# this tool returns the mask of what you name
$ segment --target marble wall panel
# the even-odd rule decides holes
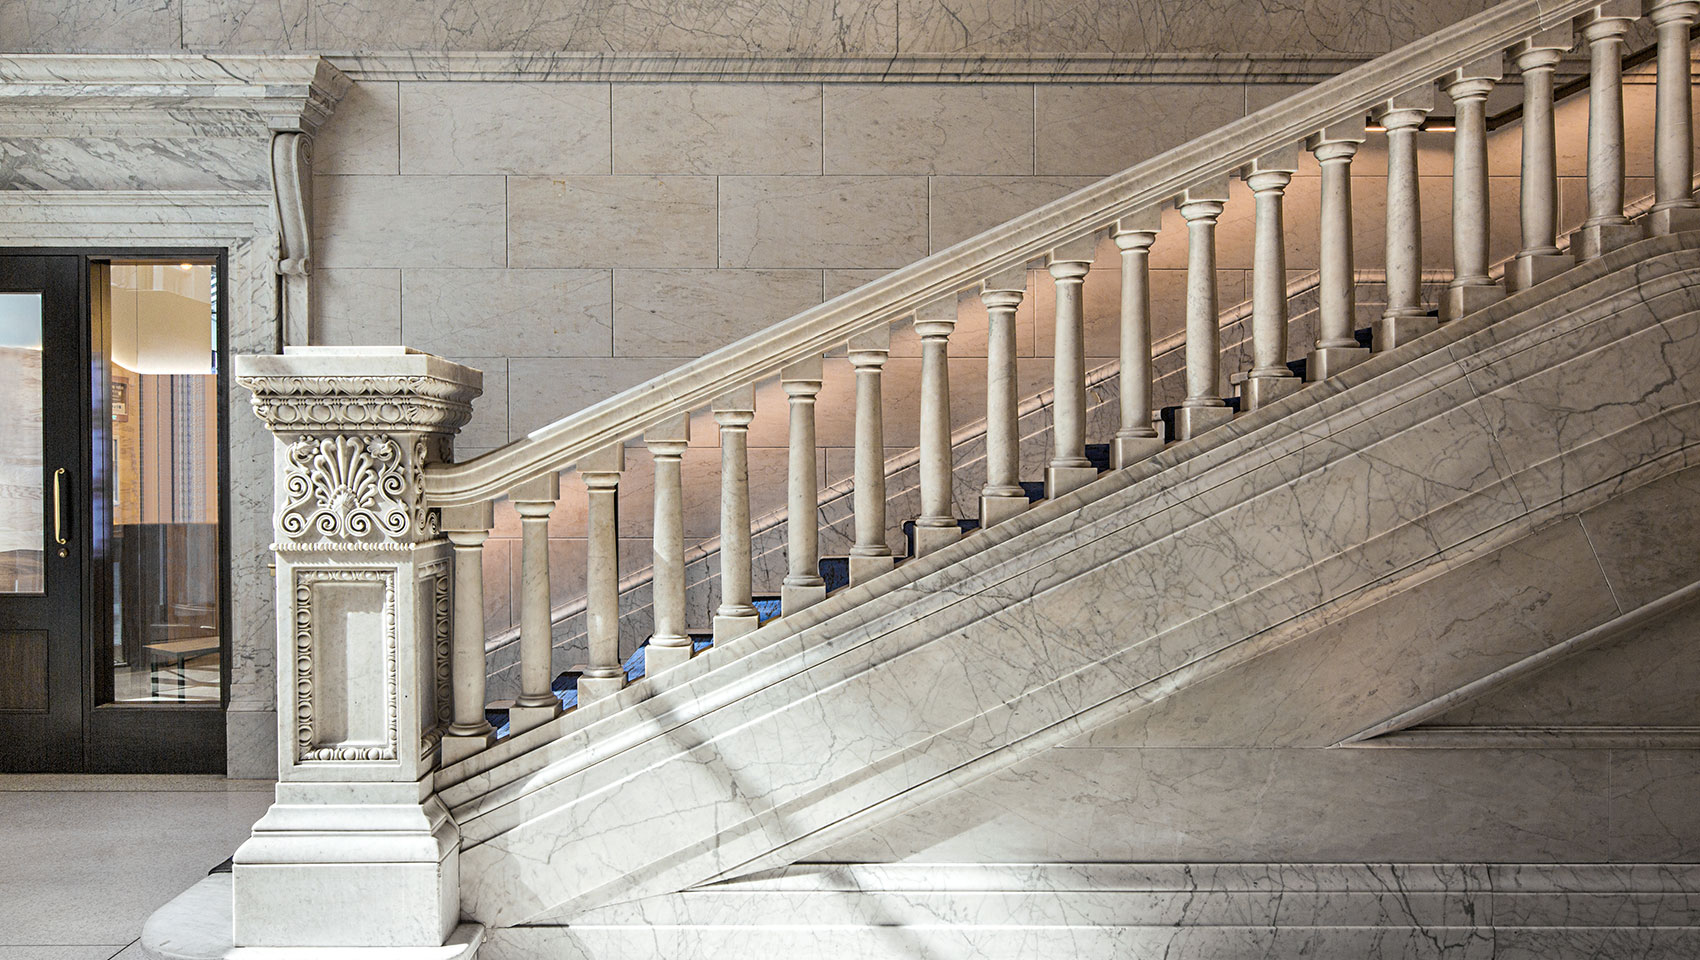
[[[1034,93],[1031,85],[969,84],[912,85],[826,84],[823,109],[824,173],[833,174],[1027,175],[1033,172]]]
[[[608,270],[450,268],[403,270],[401,286],[403,344],[440,355],[455,356],[478,352],[507,357],[604,357],[612,353],[612,278]]]
[[[409,3],[352,3],[345,0],[317,0],[314,11],[314,41],[326,50],[591,50],[756,55],[799,53],[823,55],[891,52],[896,49],[896,0],[856,0],[847,4],[810,0],[782,5],[711,2],[640,6],[604,0],[547,8],[525,0],[497,0],[471,6],[456,0],[426,0]]]
[[[814,267],[895,269],[927,255],[927,179],[916,176],[821,177],[817,178],[730,176],[720,178],[719,266],[765,268]]]
[[[610,85],[603,83],[424,82],[403,85],[400,103],[400,161],[403,174],[474,174],[569,175],[610,174]]]
[[[889,271],[878,269],[822,269],[822,295],[825,302],[884,276]]]
[[[315,250],[317,262],[328,267],[431,267],[447,262],[470,267],[497,267],[505,264],[507,190],[504,178],[492,176],[318,176],[314,178]]]
[[[240,3],[227,0],[181,0],[181,45],[190,50],[231,51],[309,51],[313,45],[310,35],[312,0],[275,0],[265,3]]]
[[[1172,0],[1135,5],[1099,0],[1082,3],[1065,0],[972,0],[966,3],[920,0],[900,6],[899,37],[902,52],[970,51],[987,53],[1046,52],[1073,53],[1124,53],[1231,50],[1249,52],[1302,51],[1336,53],[1383,51],[1413,40],[1491,5],[1490,0],[1384,0],[1363,4],[1323,0],[1268,7]]]
[[[509,433],[513,439],[672,369],[679,364],[676,359],[626,358],[603,359],[535,358],[516,358],[509,361],[510,389]]]
[[[516,267],[715,267],[716,182],[712,177],[576,176],[572,177],[513,177],[508,179],[508,265]]]
[[[278,724],[276,709],[257,705],[232,703],[225,712],[226,776],[231,779],[271,780],[278,775],[277,749]]]
[[[0,36],[7,52],[172,50],[179,47],[182,39],[182,0],[109,0],[105,2],[81,3],[62,0],[8,0],[0,5]]]
[[[252,137],[0,137],[0,182],[8,189],[57,190],[232,190],[253,191],[269,189],[268,146],[264,138]]]
[[[401,270],[385,268],[315,269],[311,281],[313,343],[333,345],[361,345],[407,343],[402,337]]]
[[[367,81],[354,84],[338,105],[336,110],[314,139],[314,169],[317,174],[396,174],[400,172],[400,86],[397,82]]]
[[[622,174],[816,174],[822,173],[821,84],[693,83],[617,83],[612,87],[613,173]]]
[[[1035,174],[1045,176],[1107,176],[1244,116],[1245,96],[1243,87],[1235,84],[1065,85],[1036,85],[1035,90]]]
[[[929,182],[929,251],[934,253],[1094,182],[1091,177],[1045,177],[1025,176],[933,176]]]
[[[621,269],[614,273],[614,352],[615,356],[692,358],[766,328],[821,302],[821,276],[818,270],[661,270]]]

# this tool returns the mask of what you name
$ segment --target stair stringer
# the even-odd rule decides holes
[[[845,835],[1087,731],[1260,650],[1252,639],[1298,616],[1325,617],[1535,528],[1553,515],[1687,464],[1700,429],[1699,391],[1672,371],[1700,367],[1700,258],[1692,236],[1647,241],[1598,260],[1204,436],[776,624],[682,669],[648,700],[543,728],[560,739],[527,738],[443,792],[463,830],[463,907],[469,916],[499,928],[795,861]],[[1567,416],[1550,411],[1579,392]]]

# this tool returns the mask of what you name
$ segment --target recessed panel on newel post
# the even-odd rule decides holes
[[[237,382],[252,391],[255,411],[274,435],[274,513],[278,621],[279,781],[277,801],[235,857],[236,946],[438,946],[458,925],[458,832],[432,790],[431,776],[449,717],[451,551],[423,497],[424,465],[448,458],[453,435],[471,416],[471,401],[482,390],[479,371],[399,347],[303,347],[275,356],[239,357]]]

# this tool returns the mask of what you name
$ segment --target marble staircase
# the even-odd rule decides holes
[[[900,957],[1116,955],[1361,957],[1592,956],[1595,932],[1516,938],[1515,883],[1670,904],[1646,957],[1693,953],[1694,818],[1665,816],[1663,792],[1695,784],[1690,728],[1660,732],[1630,707],[1602,756],[1640,752],[1643,771],[1603,772],[1659,798],[1656,808],[1598,796],[1610,843],[1589,846],[1587,825],[1537,796],[1565,776],[1592,783],[1600,755],[1526,739],[1472,752],[1381,749],[1468,699],[1611,634],[1686,607],[1685,585],[1637,601],[1608,563],[1656,526],[1647,491],[1689,490],[1700,403],[1700,204],[1694,200],[1689,37],[1700,3],[1649,0],[1659,39],[1654,202],[1633,221],[1624,203],[1620,60],[1637,4],[1511,0],[464,463],[451,449],[481,385],[478,371],[402,347],[306,348],[240,359],[236,374],[276,438],[280,781],[277,802],[234,859],[234,945],[240,951],[382,948],[387,956],[690,956],[753,948]],[[1293,742],[1267,743],[1257,723],[1227,744],[1167,743],[1147,754],[1145,718],[1193,710],[1193,732],[1304,701],[1292,661],[1341,644],[1342,623],[1413,642],[1359,650],[1324,687]],[[504,737],[491,725],[482,551],[501,497],[519,513],[522,557],[517,679]],[[554,652],[548,525],[572,468],[588,500],[584,660],[565,710]],[[1485,99],[1510,62],[1523,78],[1520,250],[1498,275],[1489,261]],[[1580,38],[1590,51],[1588,216],[1567,250],[1558,246],[1552,68]],[[635,443],[653,459],[649,632],[636,678],[620,648],[620,490]],[[719,435],[719,538],[708,636],[692,634],[680,458],[703,429]],[[1415,137],[1438,92],[1453,100],[1451,267],[1443,288],[1425,287]],[[746,447],[757,385],[776,381],[786,397],[790,446],[783,553],[758,547]],[[911,510],[894,516],[880,393],[893,327],[912,326],[920,341],[920,427]],[[1371,134],[1388,138],[1385,302],[1360,340],[1351,160]],[[1244,362],[1224,350],[1214,234],[1236,176],[1254,192],[1255,244]],[[1313,328],[1290,306],[1281,202],[1302,148],[1321,163],[1320,257]],[[1116,390],[1090,402],[1081,282],[1104,241],[1121,259]],[[855,477],[837,501],[817,489],[815,405],[830,366],[848,363],[855,381]],[[1188,256],[1186,325],[1178,345],[1153,344],[1146,259],[1169,206],[1179,211]],[[1015,385],[1014,316],[1035,266],[1054,284],[1052,388],[1024,406]],[[951,422],[949,343],[964,309],[986,315],[988,397],[984,427]],[[1520,594],[1486,574],[1503,568],[1537,581],[1572,615],[1531,631],[1527,608],[1489,605],[1470,630],[1430,629],[1469,604],[1445,589]],[[1124,827],[1146,811],[1214,811],[1167,846],[1122,829],[1090,853],[1068,805]],[[1174,896],[1207,873],[1200,895],[1244,923],[1193,922]],[[1529,770],[1534,792],[1468,800],[1496,768]],[[1483,819],[1504,830],[1488,857],[1437,839]],[[1267,804],[1328,831],[1229,829]],[[776,617],[757,609],[756,559],[783,557]],[[1226,789],[1202,790],[1177,766],[1232,755]],[[980,829],[1025,803],[1037,841]],[[1269,893],[1290,886],[1311,922],[1270,914]],[[1391,829],[1387,789],[1431,783],[1397,810],[1414,832]],[[1694,530],[1677,526],[1678,571],[1696,582]],[[829,591],[821,563],[838,537],[848,585]],[[1420,878],[1395,917],[1376,889]],[[964,531],[958,482],[971,461],[974,527]],[[1632,938],[1638,922],[1569,925]],[[1118,774],[1099,778],[1070,766],[1086,756]],[[1610,867],[1573,874],[1552,868],[1573,858]],[[1643,521],[1597,529],[1615,510]],[[1332,803],[1291,803],[1306,788]]]
[[[1691,463],[1695,387],[1671,376],[1700,345],[1694,286],[1700,279],[1700,236],[1637,243],[1570,273],[1561,297],[1528,291],[1340,375],[1335,391],[1311,391],[1094,483],[897,570],[904,583],[873,601],[854,588],[750,634],[743,649],[710,650],[651,685],[578,708],[577,723],[525,732],[442,772],[440,794],[461,829],[462,900],[468,912],[494,928],[562,926],[612,904],[660,896],[798,862],[919,809],[948,807],[959,793],[1214,680],[1312,640],[1346,617],[1386,615],[1386,606],[1456,571],[1473,581],[1504,552],[1527,551],[1567,515],[1587,514]],[[1545,646],[1478,649],[1482,636],[1459,632],[1383,672],[1373,660],[1322,690],[1353,705],[1327,727],[1335,740],[1517,662]],[[1562,423],[1526,421],[1554,395],[1587,399]],[[1524,419],[1515,435],[1501,432],[1507,416]],[[1259,706],[1249,693],[1233,709]],[[640,822],[645,843],[627,840]]]

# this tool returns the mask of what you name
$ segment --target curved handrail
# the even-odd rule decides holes
[[[951,295],[1003,269],[1023,264],[1063,244],[1109,226],[1120,218],[1158,206],[1198,183],[1218,178],[1271,151],[1291,146],[1313,133],[1482,58],[1499,55],[1515,43],[1599,5],[1602,0],[1509,0],[1138,164],[550,424],[500,448],[463,463],[430,465],[425,474],[425,495],[430,506],[466,505],[497,498],[520,482],[572,466],[586,454],[622,442],[671,417],[701,409],[724,394],[778,374],[786,366],[842,345],[850,338],[896,322],[931,300]]]

